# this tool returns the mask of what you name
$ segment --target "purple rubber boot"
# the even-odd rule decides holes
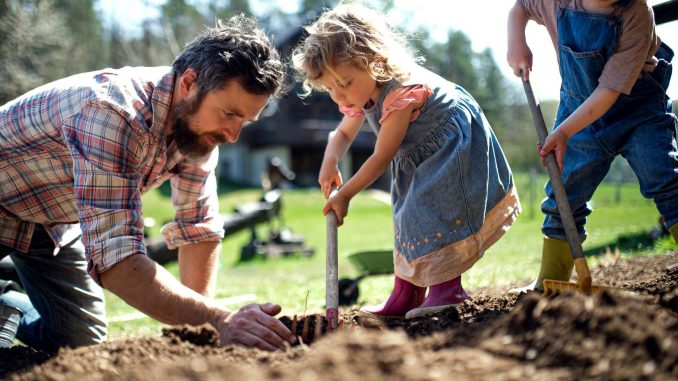
[[[395,281],[394,288],[388,300],[384,303],[373,306],[368,306],[361,308],[361,312],[364,312],[376,315],[388,317],[403,317],[407,312],[420,305],[424,300],[426,288],[416,286],[396,276]]]
[[[406,313],[405,317],[409,319],[414,317],[430,315],[450,307],[461,303],[470,298],[463,288],[461,282],[461,275],[451,280],[429,287],[429,292],[424,302],[419,306]]]

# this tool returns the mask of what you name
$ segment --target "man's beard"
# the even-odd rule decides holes
[[[202,159],[209,156],[216,146],[209,143],[205,140],[205,136],[209,136],[213,140],[219,144],[226,143],[226,139],[222,135],[210,133],[200,134],[195,133],[190,127],[193,116],[196,114],[200,104],[196,100],[188,101],[182,100],[176,106],[172,113],[173,121],[173,138],[180,153],[190,159]]]

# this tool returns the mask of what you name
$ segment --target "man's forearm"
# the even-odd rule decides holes
[[[144,255],[134,255],[124,259],[105,272],[100,274],[102,285],[140,311],[163,323],[176,325],[181,324],[197,325],[209,323],[216,327],[219,320],[228,312],[215,305],[206,297],[181,284],[165,269]]]
[[[218,262],[221,246],[220,241],[207,241],[194,244],[189,244],[179,247],[178,256],[181,282],[186,286],[201,294],[209,297],[213,297],[216,291],[217,269]]]

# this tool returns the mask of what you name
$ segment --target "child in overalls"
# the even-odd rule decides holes
[[[644,0],[597,1],[593,0],[518,0],[511,11],[508,20],[509,43],[507,59],[515,74],[519,76],[522,70],[527,81],[531,68],[532,54],[525,40],[525,28],[529,19],[545,25],[557,51],[562,82],[559,107],[554,127],[539,152],[542,158],[553,150],[556,156],[579,234],[585,239],[585,219],[592,211],[588,202],[607,173],[614,158],[620,154],[626,159],[637,176],[643,196],[653,199],[672,236],[678,239],[678,151],[676,147],[676,117],[671,112],[671,103],[666,93],[671,75],[672,50],[656,36],[652,10]],[[573,264],[550,181],[545,187],[547,198],[541,205],[546,215],[542,227],[544,241],[540,274],[535,283],[523,289],[543,290],[543,279],[569,280]]]
[[[327,200],[323,213],[334,210],[340,225],[347,214],[349,202],[356,194],[370,185],[390,166],[392,182],[391,191],[394,231],[395,286],[388,300],[379,306],[367,307],[363,311],[379,315],[412,317],[431,314],[469,299],[461,284],[461,274],[471,268],[487,249],[500,238],[515,220],[520,208],[510,169],[497,140],[478,104],[464,89],[417,65],[403,43],[378,13],[360,5],[341,5],[324,14],[306,29],[308,36],[295,51],[293,59],[296,68],[303,77],[305,89],[327,91],[345,116],[328,141],[318,181]],[[365,120],[377,137],[374,152],[351,179],[343,185],[338,166]],[[341,186],[333,197],[329,193],[334,186]]]

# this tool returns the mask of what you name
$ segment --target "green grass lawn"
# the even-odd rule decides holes
[[[308,245],[315,249],[315,255],[311,257],[297,256],[239,262],[240,248],[250,240],[250,232],[243,231],[224,239],[219,274],[217,299],[252,294],[258,302],[273,301],[283,306],[283,314],[289,315],[324,311],[325,291],[325,218],[320,212],[325,201],[317,189],[284,191],[282,216],[285,226],[304,236]],[[652,201],[641,196],[637,185],[603,184],[593,197],[594,210],[587,223],[589,235],[583,246],[591,264],[595,265],[597,257],[610,250],[620,250],[623,257],[666,251],[675,247],[674,241],[667,239],[652,243],[647,233],[657,225],[658,214]],[[463,277],[464,286],[470,289],[488,286],[505,286],[526,282],[538,273],[542,238],[540,231],[542,217],[539,206],[543,193],[544,177],[531,181],[528,175],[516,175],[516,182],[523,206],[523,212],[509,232],[485,254],[483,258]],[[342,256],[349,252],[392,247],[392,230],[390,206],[374,196],[374,191],[360,193],[352,202],[350,212],[339,232],[340,277],[354,277],[358,274]],[[360,303],[377,303],[389,295],[393,281],[391,275],[369,276],[360,282]],[[111,338],[157,333],[162,325],[148,318],[110,324]],[[173,213],[169,196],[157,190],[143,196],[144,214],[162,221],[172,219]],[[262,191],[255,189],[242,189],[224,193],[220,199],[221,212],[228,213],[239,203],[258,200]],[[106,293],[109,318],[131,313],[135,311],[114,295]],[[258,228],[258,238],[265,238],[269,229],[265,224]],[[175,276],[178,272],[176,264],[166,266]],[[235,309],[246,302],[228,306]]]

